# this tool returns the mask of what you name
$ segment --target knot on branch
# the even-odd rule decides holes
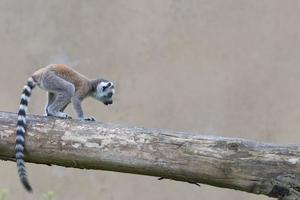
[[[287,188],[282,186],[276,185],[274,185],[271,191],[268,195],[268,196],[276,198],[282,198],[290,195],[290,190]]]
[[[268,196],[284,200],[297,200],[300,194],[300,175],[292,174],[285,174],[287,175],[282,175],[278,176],[274,179],[270,181],[270,187],[271,189],[269,193],[268,192]]]

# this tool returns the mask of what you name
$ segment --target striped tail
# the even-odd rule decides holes
[[[16,133],[16,144],[15,148],[16,154],[16,160],[18,172],[21,181],[26,190],[30,192],[32,191],[32,189],[28,181],[25,168],[24,159],[25,138],[26,128],[26,113],[31,93],[36,84],[36,82],[30,77],[22,92],[21,100],[19,109],[18,113],[18,117]]]

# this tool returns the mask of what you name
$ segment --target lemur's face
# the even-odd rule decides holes
[[[112,104],[113,102],[113,101],[112,97],[115,92],[113,83],[108,81],[101,81],[97,86],[96,99],[102,102],[106,105]]]

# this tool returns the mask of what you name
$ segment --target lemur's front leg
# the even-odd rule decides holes
[[[95,121],[95,118],[91,117],[87,118],[84,118],[84,116],[81,104],[81,99],[76,95],[72,97],[71,100],[71,101],[73,105],[73,107],[76,113],[78,118],[82,120],[91,121]]]

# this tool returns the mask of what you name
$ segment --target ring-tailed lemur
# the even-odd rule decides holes
[[[51,64],[35,72],[29,79],[23,90],[19,109],[16,133],[16,160],[19,176],[22,183],[28,191],[33,191],[28,181],[25,168],[24,161],[25,134],[26,132],[26,113],[30,96],[33,89],[37,85],[42,89],[48,91],[48,102],[46,108],[46,116],[53,116],[61,118],[71,118],[67,114],[63,112],[69,103],[72,103],[78,118],[84,120],[88,120],[95,121],[93,117],[85,119],[81,105],[81,101],[88,96],[92,97],[102,102],[106,105],[112,104],[113,102],[112,97],[115,91],[113,83],[103,79],[97,79],[91,80],[89,79],[65,65],[59,64]]]

